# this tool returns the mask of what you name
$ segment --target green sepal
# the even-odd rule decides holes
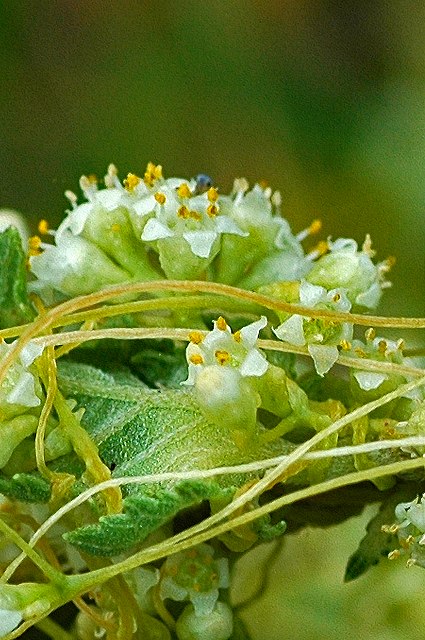
[[[27,284],[26,257],[22,245],[22,241],[18,231],[15,227],[10,227],[0,234],[0,329],[26,323],[30,321],[34,318],[35,314],[28,297]]]

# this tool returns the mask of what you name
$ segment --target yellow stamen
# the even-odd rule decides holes
[[[405,348],[405,341],[401,338],[397,341],[396,346],[397,350],[403,351]]]
[[[389,560],[394,560],[399,558],[401,554],[399,550],[397,549],[394,550],[388,553],[388,556],[387,556]]]
[[[370,342],[374,340],[376,336],[376,332],[374,328],[370,328],[365,331],[365,335],[366,341]]]
[[[144,176],[144,181],[147,186],[153,186],[156,180],[162,179],[162,165],[156,165],[151,162],[149,162],[146,169]]]
[[[132,173],[128,173],[126,179],[124,179],[123,184],[126,190],[130,192],[133,192],[134,190],[141,181],[141,178],[136,175]]]
[[[354,351],[358,357],[362,358],[366,358],[367,356],[366,352],[361,348],[360,347],[356,347],[354,350]]]
[[[121,225],[118,223],[113,223],[111,226],[111,230],[113,233],[117,233],[121,231]]]
[[[164,205],[166,201],[166,195],[160,192],[156,192],[154,196],[155,200],[161,205]]]
[[[336,303],[340,301],[341,297],[342,296],[338,293],[336,293],[333,297],[333,299],[332,297],[334,303]]]
[[[48,223],[45,219],[41,219],[38,224],[38,231],[41,235],[45,235],[49,233],[49,227]]]
[[[214,204],[210,204],[207,208],[207,213],[209,217],[213,218],[217,215],[218,211],[218,209],[216,205]]]
[[[348,340],[344,339],[340,341],[340,345],[341,347],[344,351],[348,351],[351,350],[352,346],[352,345]]]
[[[184,205],[183,205],[178,209],[177,214],[178,217],[183,219],[187,219],[190,217],[190,213],[188,208]]]
[[[221,315],[217,320],[216,322],[216,326],[219,330],[224,331],[226,331],[228,326],[225,320]]]
[[[204,363],[204,361],[203,357],[199,354],[194,354],[189,357],[189,360],[192,364],[196,365],[200,365]]]
[[[209,202],[214,203],[217,201],[218,197],[218,192],[217,188],[213,187],[210,187],[207,192],[207,195]]]
[[[316,219],[314,220],[313,220],[309,228],[309,232],[311,236],[312,235],[316,234],[321,230],[322,226],[322,222],[320,219]]]
[[[41,251],[41,240],[39,236],[33,236],[29,238],[28,243],[28,256],[35,256],[40,255]]]
[[[239,343],[241,342],[241,333],[240,331],[236,331],[233,335],[234,340]]]
[[[88,182],[92,185],[96,185],[98,182],[97,176],[94,174],[89,174],[87,177]]]
[[[258,184],[264,190],[268,188],[269,184],[267,180],[263,179],[261,179]]]
[[[203,336],[200,332],[196,331],[194,331],[189,334],[189,341],[195,344],[200,344],[203,340]]]
[[[202,219],[202,215],[198,212],[194,210],[191,210],[189,214],[190,218],[194,219],[196,221],[200,222]]]
[[[387,347],[388,346],[386,341],[385,340],[381,340],[378,345],[378,352],[381,354],[385,354]]]
[[[329,249],[329,245],[328,245],[327,241],[320,241],[313,250],[314,252],[315,250],[318,254],[318,256],[321,256],[327,253]]]
[[[228,363],[230,361],[231,357],[229,353],[227,351],[223,350],[219,350],[215,351],[215,356],[217,360],[220,365],[224,365]]]
[[[182,183],[177,189],[177,195],[181,198],[190,198],[192,194],[188,184],[186,183]]]

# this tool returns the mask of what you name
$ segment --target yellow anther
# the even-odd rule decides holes
[[[113,233],[117,233],[121,231],[121,225],[118,223],[113,223],[111,226],[111,230]]]
[[[216,351],[215,352],[215,357],[220,365],[224,365],[228,363],[230,361],[231,357],[229,353],[227,351],[223,350],[218,350]]]
[[[236,331],[233,335],[234,340],[239,343],[241,342],[241,333],[240,331]]]
[[[327,253],[329,249],[329,246],[327,241],[320,241],[313,250],[317,252],[319,257]]]
[[[334,303],[336,303],[340,301],[341,297],[342,296],[338,293],[336,293],[333,297],[332,299]]]
[[[354,350],[354,351],[358,357],[363,358],[367,358],[367,354],[366,353],[362,348],[358,347],[357,346]]]
[[[45,235],[49,233],[49,227],[48,223],[45,219],[41,219],[38,224],[38,231],[41,235]]]
[[[371,342],[375,339],[376,335],[376,332],[374,328],[370,328],[365,331],[365,335],[366,341]]]
[[[204,363],[204,361],[203,357],[199,354],[194,354],[189,357],[189,360],[192,364],[196,365],[200,365]]]
[[[389,560],[395,560],[399,558],[401,554],[400,550],[396,549],[388,553],[388,556],[387,556]]]
[[[378,352],[381,354],[385,354],[386,351],[388,346],[386,341],[384,340],[380,340],[378,344]]]
[[[190,213],[188,208],[184,205],[183,205],[178,209],[177,214],[178,217],[183,219],[187,219],[190,217]]]
[[[218,197],[218,192],[217,188],[213,187],[210,187],[207,192],[207,195],[209,202],[214,203],[216,202],[219,196]]]
[[[200,222],[202,219],[202,215],[198,212],[194,210],[191,210],[189,214],[190,218],[194,219],[196,221]]]
[[[317,219],[313,220],[309,228],[309,232],[311,236],[312,235],[319,233],[322,228],[322,222],[320,219]]]
[[[177,189],[177,195],[181,198],[190,198],[192,194],[188,184],[186,183],[182,183]]]
[[[160,192],[156,192],[154,196],[155,200],[161,205],[164,205],[166,201],[166,195]]]
[[[162,178],[162,165],[156,165],[151,162],[149,162],[146,169],[144,176],[144,181],[147,186],[153,186],[155,181]]]
[[[269,184],[267,180],[263,179],[261,179],[258,184],[264,190],[268,188],[269,186]]]
[[[207,213],[209,217],[214,218],[218,213],[218,209],[216,205],[214,204],[210,204],[207,208]]]
[[[339,344],[344,351],[349,351],[352,349],[352,345],[348,340],[344,339],[342,340],[341,340]]]
[[[91,185],[95,185],[98,183],[98,179],[96,175],[94,174],[90,174],[86,177],[87,179],[87,180],[90,184]]]
[[[136,175],[132,173],[128,173],[126,178],[124,179],[123,184],[126,190],[130,192],[133,192],[134,190],[138,185],[141,181],[141,178]]]
[[[69,200],[72,206],[75,206],[77,202],[77,197],[75,193],[70,190],[66,190],[64,193],[65,197]]]
[[[216,322],[216,326],[219,330],[224,331],[226,331],[228,326],[225,320],[221,315],[217,320]]]
[[[203,340],[203,335],[198,331],[194,331],[189,334],[189,341],[195,344],[200,344]]]
[[[406,561],[406,568],[410,568],[416,565],[417,563],[416,559],[410,558]]]
[[[397,341],[396,346],[397,350],[403,351],[405,348],[405,341],[401,338]]]
[[[41,240],[39,236],[33,236],[29,238],[28,243],[28,256],[35,256],[40,255],[41,251]]]

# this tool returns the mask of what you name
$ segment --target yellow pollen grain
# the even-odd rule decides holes
[[[126,190],[130,192],[134,191],[134,190],[141,181],[141,178],[136,175],[132,173],[128,173],[128,174],[125,180],[124,178],[123,184]]]
[[[190,198],[192,194],[188,184],[186,183],[182,183],[177,189],[177,195],[181,198]]]
[[[397,350],[403,351],[405,348],[405,341],[401,338],[397,341],[396,346]]]
[[[217,201],[218,197],[218,190],[214,187],[210,187],[207,192],[207,197],[209,201],[209,202],[214,203]]]
[[[203,336],[200,332],[196,331],[194,331],[189,334],[189,341],[195,344],[200,344],[203,340]]]
[[[216,322],[216,326],[219,330],[224,331],[228,330],[227,329],[227,324],[225,320],[221,315],[217,320]]]
[[[156,192],[154,196],[155,200],[161,205],[164,205],[166,201],[166,195],[160,192]]]
[[[87,177],[87,181],[92,185],[96,185],[98,181],[97,176],[94,174],[89,174]]]
[[[41,219],[38,224],[38,231],[41,235],[45,235],[49,233],[49,227],[48,223],[45,219]]]
[[[192,364],[196,365],[200,365],[204,363],[204,361],[203,357],[199,354],[194,354],[189,357],[189,360]]]
[[[41,244],[41,240],[39,236],[35,235],[35,236],[30,237],[28,242],[30,250],[31,249],[39,249]]]
[[[216,217],[218,213],[218,209],[216,205],[214,204],[210,204],[207,208],[207,212],[208,216],[212,218]]]
[[[368,342],[370,342],[374,340],[376,336],[376,332],[374,328],[371,327],[365,331],[365,337]]]
[[[162,165],[156,165],[152,162],[148,162],[146,170],[144,176],[144,181],[147,186],[153,186],[154,182],[162,178]]]
[[[240,343],[241,341],[241,333],[240,331],[236,331],[233,335],[233,338],[236,342]]]
[[[121,225],[118,223],[113,223],[111,226],[111,230],[113,233],[117,233],[121,231]]]
[[[341,297],[342,296],[338,293],[336,293],[333,297],[333,302],[336,303],[340,301]]]
[[[264,190],[268,188],[269,184],[267,180],[263,179],[261,179],[258,184]]]
[[[313,220],[309,228],[309,233],[312,235],[317,234],[322,228],[322,222],[320,219],[316,219],[314,220]]]
[[[194,210],[191,210],[189,214],[190,218],[191,218],[196,221],[200,222],[202,219],[202,215],[198,212]]]
[[[190,217],[190,213],[188,208],[184,205],[183,205],[178,209],[177,214],[178,217],[183,219],[187,219]]]
[[[223,350],[219,350],[215,351],[215,357],[216,359],[220,365],[224,365],[228,363],[230,361],[231,357],[229,353],[227,351]]]

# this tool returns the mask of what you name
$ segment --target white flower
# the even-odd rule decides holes
[[[366,334],[367,339],[365,344],[359,340],[354,340],[350,346],[350,355],[364,359],[368,359],[383,362],[393,362],[399,364],[403,364],[403,354],[402,356],[403,341],[396,342],[379,337],[374,337],[374,331],[367,331]],[[386,381],[392,381],[392,385],[402,383],[403,379],[399,376],[392,374],[352,369],[352,375],[361,389],[365,391],[373,391],[378,389]],[[390,391],[386,387],[385,392]]]
[[[383,264],[375,265],[370,258],[375,254],[371,249],[371,239],[367,236],[362,251],[358,251],[357,243],[353,239],[340,238],[333,242],[328,240],[329,253],[319,258],[313,265],[306,279],[313,284],[323,286],[328,289],[339,288],[344,288],[349,299],[354,304],[368,308],[376,307],[381,296],[381,289],[389,286],[389,282],[384,282],[383,275],[387,269],[383,268]]]
[[[241,236],[247,235],[230,217],[221,214],[217,191],[212,187],[207,192],[198,195],[194,194],[196,186],[193,181],[189,183],[175,179],[169,179],[164,182],[153,197],[153,206],[151,210],[155,216],[147,221],[140,238],[148,243],[169,238],[183,238],[188,244],[193,254],[200,258],[208,259],[214,257],[219,248],[214,246],[217,239],[222,234],[233,234]]]
[[[342,341],[350,341],[352,334],[352,325],[348,323],[340,323],[322,318],[308,318],[294,313],[273,331],[278,338],[296,346],[306,346],[314,362],[317,373],[323,375],[328,372],[338,358],[339,352],[337,346]],[[299,289],[299,304],[306,307],[347,312],[351,309],[351,304],[343,290],[339,289],[334,289],[328,292],[322,287],[314,285],[302,280]]]
[[[191,341],[188,345],[186,352],[189,370],[188,378],[183,384],[194,385],[203,368],[208,367],[230,368],[237,373],[239,377],[262,376],[268,368],[268,361],[255,346],[260,330],[267,325],[267,318],[263,315],[261,319],[244,327],[239,331],[233,334],[228,324],[220,317],[214,324],[213,330],[204,338],[197,331],[190,335]]]
[[[206,544],[201,544],[195,547],[171,556],[166,560],[161,569],[160,594],[162,599],[169,598],[178,601],[189,600],[193,605],[196,615],[208,615],[213,611],[219,596],[219,589],[228,588],[230,583],[229,576],[228,560],[224,558],[214,559],[214,551],[212,547]]]
[[[0,414],[4,413],[9,417],[21,411],[23,407],[31,408],[40,405],[40,391],[38,380],[28,369],[39,355],[40,356],[43,350],[43,346],[33,342],[29,342],[24,348],[21,353],[18,360],[10,367],[0,390]],[[0,361],[5,358],[12,348],[13,343],[9,344],[5,342],[0,342]]]

